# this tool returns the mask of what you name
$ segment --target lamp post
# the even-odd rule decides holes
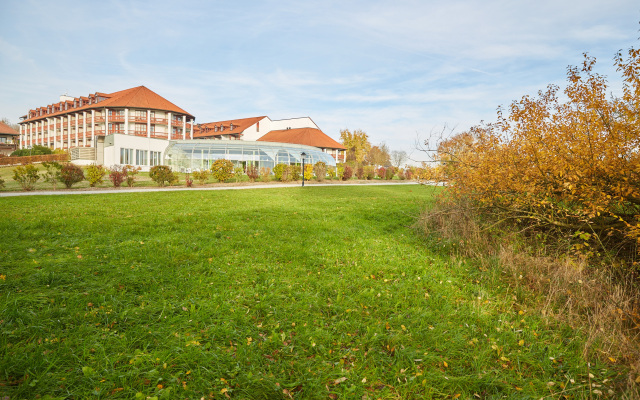
[[[305,165],[306,153],[304,152],[301,153],[302,165],[302,187],[304,187],[305,181]]]

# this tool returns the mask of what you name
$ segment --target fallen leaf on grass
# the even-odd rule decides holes
[[[347,380],[347,378],[346,377],[342,377],[337,379],[332,383],[335,385],[337,385]]]

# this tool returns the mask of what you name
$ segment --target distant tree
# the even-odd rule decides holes
[[[408,160],[408,156],[406,152],[404,151],[392,151],[390,155],[391,161],[391,165],[392,165],[397,169],[401,168],[404,163]]]
[[[384,142],[376,146],[372,146],[367,155],[367,160],[370,165],[377,166],[383,166],[390,165],[390,157],[388,147]]]
[[[371,148],[371,145],[368,139],[368,135],[362,130],[358,129],[351,132],[348,129],[340,130],[340,139],[342,143],[347,149],[347,161],[353,161],[358,164],[362,164]]]

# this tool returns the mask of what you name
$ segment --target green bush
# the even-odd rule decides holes
[[[337,171],[336,173],[339,180],[343,180],[344,170],[344,164],[337,164]]]
[[[46,146],[34,145],[31,149],[27,149],[25,148],[17,150],[11,153],[11,156],[22,156],[43,155],[52,154],[52,150]]]
[[[321,182],[325,179],[327,170],[327,164],[321,161],[318,161],[313,167],[314,172],[317,180]]]
[[[107,170],[101,165],[92,164],[87,167],[86,172],[86,179],[88,180],[91,187],[95,187],[99,183],[103,183],[103,179],[107,172]]]
[[[208,179],[210,174],[208,170],[204,169],[206,170],[195,171],[190,175],[194,176],[192,177],[200,183],[198,184],[204,185]]]
[[[172,171],[169,166],[163,165],[158,165],[151,168],[149,174],[150,178],[160,186],[164,186],[167,184],[172,184],[177,182],[179,178],[178,178],[177,174]]]
[[[61,176],[61,171],[62,165],[56,162],[44,162],[41,164],[45,167],[46,171],[43,175],[44,181],[52,184],[54,190],[56,189],[56,185],[59,180],[60,182]]]
[[[216,180],[220,182],[224,182],[229,179],[233,176],[233,170],[234,166],[232,161],[224,159],[218,159],[212,163],[211,167],[210,167],[212,175]]]
[[[37,181],[41,178],[38,173],[38,168],[32,164],[25,164],[27,165],[17,167],[13,170],[14,174],[13,180],[19,182],[23,189],[27,191],[33,190]]]
[[[5,187],[5,183],[4,179],[0,178],[0,188],[4,188]]]
[[[67,163],[62,166],[60,172],[60,176],[59,180],[65,184],[66,188],[70,188],[76,183],[81,182],[84,178],[84,173],[81,167],[71,163]]]
[[[273,169],[273,172],[275,176],[276,180],[284,182],[286,182],[290,180],[290,175],[291,170],[289,165],[283,163],[279,163],[281,164],[277,164]]]

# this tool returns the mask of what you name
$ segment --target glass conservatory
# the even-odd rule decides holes
[[[232,161],[236,167],[245,167],[249,165],[254,165],[259,168],[265,167],[273,169],[275,165],[281,163],[294,165],[302,163],[301,152],[306,154],[305,163],[314,164],[319,161],[325,162],[330,167],[336,167],[336,160],[330,155],[315,147],[295,144],[268,142],[233,140],[186,140],[171,142],[165,152],[165,163],[175,171],[187,172],[197,170],[209,169],[212,162],[218,159],[227,159]]]

